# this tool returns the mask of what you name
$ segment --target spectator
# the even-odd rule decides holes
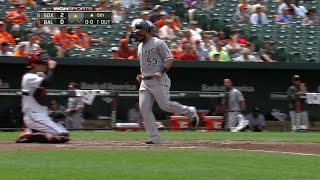
[[[207,11],[210,11],[214,9],[215,8],[216,0],[203,0],[202,4],[202,8]]]
[[[135,34],[133,32],[133,26],[129,25],[127,25],[126,30],[125,38],[128,40],[128,44],[132,46],[130,47],[136,47],[138,44],[138,42],[137,42]]]
[[[167,18],[168,14],[164,11],[163,11],[159,14],[161,15],[159,20],[157,20],[155,24],[157,29],[159,30],[159,29],[165,25],[165,21]]]
[[[28,52],[26,51],[26,47],[23,43],[22,45],[17,46],[15,46],[19,48],[15,48],[13,55],[13,56],[18,57],[27,57],[28,56]]]
[[[276,53],[273,50],[273,42],[266,42],[264,48],[260,49],[259,53],[259,57],[260,57],[262,61],[267,62],[276,62],[278,58],[277,57]]]
[[[118,53],[119,49],[118,47],[112,47],[111,50],[111,57],[110,55],[109,59],[115,60],[124,59],[119,56],[119,51]]]
[[[219,31],[217,35],[217,40],[218,40],[222,42],[222,45],[223,47],[227,45],[227,40],[224,32],[223,31]]]
[[[140,112],[139,103],[140,102],[136,102],[134,106],[134,108],[133,106],[130,110],[129,108],[128,115],[128,121],[131,123],[137,123],[141,124],[142,122],[142,117]]]
[[[213,55],[212,53],[212,57],[211,61],[221,62],[222,61],[221,58],[220,53],[218,51],[214,51]]]
[[[283,10],[283,14],[277,16],[276,19],[276,23],[280,25],[288,25],[292,23],[293,21],[292,15],[290,13],[290,9],[288,8],[284,8]]]
[[[250,53],[250,54],[254,56],[259,60],[260,59],[257,50],[256,52],[256,48],[255,44],[251,43],[248,43],[246,47]]]
[[[40,48],[40,46],[36,43],[37,39],[37,36],[34,34],[29,34],[28,37],[28,41],[23,41],[17,44],[17,45],[14,50],[14,52],[18,50],[20,46],[24,46],[24,50],[29,54],[30,53],[34,50],[36,50]]]
[[[184,38],[180,41],[179,46],[180,49],[183,49],[183,45],[184,46],[186,42],[192,42],[193,45],[195,41],[193,37],[192,36],[191,32],[188,30],[186,31],[185,32]]]
[[[237,12],[233,15],[232,19],[235,23],[240,24],[249,24],[250,20],[250,16],[247,9],[247,6],[243,4],[241,4],[239,8],[240,8],[239,12]]]
[[[184,43],[186,44],[184,45],[182,54],[180,56],[180,60],[194,61],[198,60],[196,59],[198,58],[196,53],[191,42],[186,42],[188,43]]]
[[[188,18],[189,22],[193,21],[194,19],[194,14],[196,10],[195,6],[201,1],[199,0],[184,0],[184,5],[185,9],[189,10],[187,11],[188,13]]]
[[[152,10],[153,9],[152,0],[143,0],[142,6],[142,10]]]
[[[250,18],[250,20],[251,24],[258,25],[264,25],[270,23],[268,22],[268,18],[267,16],[263,11],[263,7],[261,6],[257,6],[256,9],[256,13],[252,14]]]
[[[202,29],[198,27],[198,22],[196,21],[191,21],[190,24],[190,28],[188,29],[191,33],[192,34],[192,38],[195,40],[201,40],[201,32],[203,31]]]
[[[295,15],[297,15],[303,18],[306,17],[306,13],[309,11],[300,3],[300,0],[294,0],[294,4],[292,4],[292,5],[294,9]]]
[[[159,36],[161,39],[168,40],[174,39],[176,37],[175,34],[174,30],[172,26],[172,19],[166,19],[165,22],[166,24],[162,27],[159,29]]]
[[[175,32],[180,33],[181,27],[182,27],[181,22],[179,16],[176,15],[176,11],[175,10],[171,10],[171,13],[169,14],[169,18],[173,19],[172,20],[172,26],[175,31]]]
[[[214,55],[218,55],[219,53],[219,59],[220,57],[219,61],[229,61],[231,60],[229,55],[228,52],[223,50],[223,44],[224,44],[221,40],[217,40],[216,43],[216,49],[211,51],[210,53],[209,51],[209,59],[212,61],[217,60],[217,57],[214,57]]]
[[[114,1],[113,4],[112,16],[114,24],[115,23],[119,23],[125,20],[125,10],[121,5],[119,1]]]
[[[82,97],[69,97],[68,100],[67,108],[65,111],[66,115],[67,113],[66,122],[66,126],[69,130],[69,128],[77,129],[81,129],[83,128],[82,123],[85,121],[83,117],[82,118],[82,114],[84,107],[84,103],[82,99]],[[78,84],[73,82],[68,84],[68,90],[74,90],[72,91],[79,89]]]
[[[153,7],[153,12],[150,17],[150,21],[153,23],[155,23],[160,19],[161,15],[160,13],[162,12],[163,7],[160,5],[155,5],[154,9]]]
[[[12,27],[12,31],[20,31],[20,26],[28,21],[28,19],[27,15],[24,10],[25,6],[21,4],[17,4],[15,9],[13,10],[8,11],[6,15],[6,19],[11,23]]]
[[[259,62],[257,58],[254,56],[250,54],[250,50],[246,49],[245,49],[242,54],[243,55],[241,55],[233,60],[236,62]]]
[[[131,27],[135,27],[135,25],[137,22],[146,21],[150,24],[151,24],[151,21],[149,20],[150,18],[150,12],[148,11],[142,11],[140,14],[140,18],[134,19],[131,23]]]
[[[134,7],[134,6],[142,3],[142,0],[120,0],[120,2],[125,8],[129,8]]]
[[[129,60],[138,60],[139,58],[137,52],[137,50],[139,49],[135,48],[134,49],[133,55],[129,56],[128,59]]]
[[[12,45],[15,45],[16,44],[15,40],[14,40],[12,35],[8,32],[6,30],[6,25],[4,21],[0,21],[0,43],[2,42],[6,42]]]
[[[81,27],[75,27],[75,32],[72,36],[72,37],[74,40],[74,46],[78,48],[83,51],[84,51],[89,48],[90,48],[90,44],[95,42],[98,43],[103,44],[104,42],[102,40],[98,39],[92,39],[87,33],[83,32],[83,28]]]
[[[16,5],[22,5],[34,8],[36,7],[36,2],[35,4],[34,0],[9,0],[9,4]]]
[[[249,129],[254,132],[262,132],[264,130],[265,124],[265,119],[263,115],[262,113],[261,115],[260,109],[258,107],[254,107],[251,113],[246,116],[246,118],[249,122]]]
[[[170,45],[171,49],[170,49],[173,56],[174,60],[179,60],[182,53],[182,52],[176,43],[173,43]]]
[[[242,51],[242,47],[241,46],[238,42],[239,38],[239,35],[237,34],[233,34],[232,36],[231,34],[231,39],[232,39],[231,43],[226,45],[227,52],[228,52],[232,60],[233,60],[240,56]]]
[[[250,14],[252,13],[251,5],[248,4],[247,0],[239,0],[239,4],[237,6],[236,13],[240,14],[240,9],[242,8],[239,8],[243,6],[247,8],[247,13]]]
[[[0,51],[0,56],[12,56],[12,52],[9,52],[8,49],[9,44],[6,42],[2,42],[0,48],[1,48]]]
[[[125,39],[120,39],[120,47],[118,51],[120,59],[121,58],[126,59],[130,56],[134,55],[133,49],[128,46],[128,42],[127,39],[123,38]]]
[[[278,15],[280,15],[284,14],[284,9],[287,9],[288,10],[288,14],[290,15],[294,15],[295,14],[295,10],[292,4],[292,0],[283,0],[283,1],[280,5],[278,9]]]
[[[60,33],[59,33],[55,35],[54,36],[52,40],[55,44],[58,52],[57,53],[58,57],[65,57],[67,55],[68,51],[73,45],[73,39],[71,34],[67,33],[67,28],[65,27],[60,27]]]
[[[44,32],[45,33],[51,35],[55,35],[59,33],[60,33],[59,27],[55,26],[43,26],[42,29]]]
[[[302,25],[307,26],[320,26],[320,17],[318,16],[317,15],[316,9],[312,8],[308,10],[307,15],[302,21]]]
[[[164,11],[168,14],[170,14],[172,10],[172,8],[169,3],[171,1],[169,0],[160,0],[160,2],[163,8],[163,12]]]
[[[267,7],[263,5],[263,0],[256,0],[255,4],[251,6],[252,13],[255,13],[256,12],[256,8],[259,7],[261,7],[262,12],[266,12],[264,13],[268,12],[268,11]]]
[[[208,61],[209,59],[208,55],[209,53],[208,49],[204,49],[202,48],[200,40],[196,40],[195,45],[196,43],[195,50],[195,51],[198,56],[197,60],[200,61]]]
[[[241,38],[239,33],[237,32],[239,31],[233,30],[232,30],[230,35],[230,39],[227,39],[226,41],[228,44],[232,44],[233,40],[233,38],[237,38],[238,39],[237,42],[239,44],[242,46],[246,46],[248,44],[248,40],[244,38]]]
[[[99,3],[99,5],[96,9],[96,11],[106,11],[110,9],[109,0],[100,0]]]
[[[203,34],[202,32],[202,43],[200,40],[201,44],[201,48],[209,52],[215,49],[216,49],[215,44],[212,43],[210,38],[207,34]]]

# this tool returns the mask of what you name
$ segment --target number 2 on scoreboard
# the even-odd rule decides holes
[[[65,18],[66,17],[65,14],[66,13],[60,12],[60,18]],[[58,22],[62,25],[65,24],[65,20],[64,19],[60,19],[60,22]]]

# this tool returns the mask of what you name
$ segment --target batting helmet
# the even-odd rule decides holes
[[[293,75],[292,77],[292,81],[301,81],[301,77],[298,75]]]
[[[148,22],[144,21],[140,21],[142,22],[137,22],[134,27],[134,33],[140,32],[142,30],[148,30],[150,33],[151,28]]]

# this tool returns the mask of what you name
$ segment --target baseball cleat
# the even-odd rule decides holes
[[[142,143],[145,144],[162,144],[160,143],[156,143],[150,140]]]
[[[194,117],[192,118],[190,123],[191,127],[196,129],[198,127],[200,119],[198,115],[195,107],[190,107],[190,108],[194,115]]]
[[[150,140],[143,143],[144,144],[156,144],[152,141]]]

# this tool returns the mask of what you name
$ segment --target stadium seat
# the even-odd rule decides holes
[[[277,47],[275,51],[277,55],[278,59],[277,61],[280,62],[287,62],[287,57],[286,48],[284,47]]]
[[[289,62],[295,62],[293,63],[303,62],[302,53],[298,52],[291,52],[289,55],[289,59],[288,57]]]

